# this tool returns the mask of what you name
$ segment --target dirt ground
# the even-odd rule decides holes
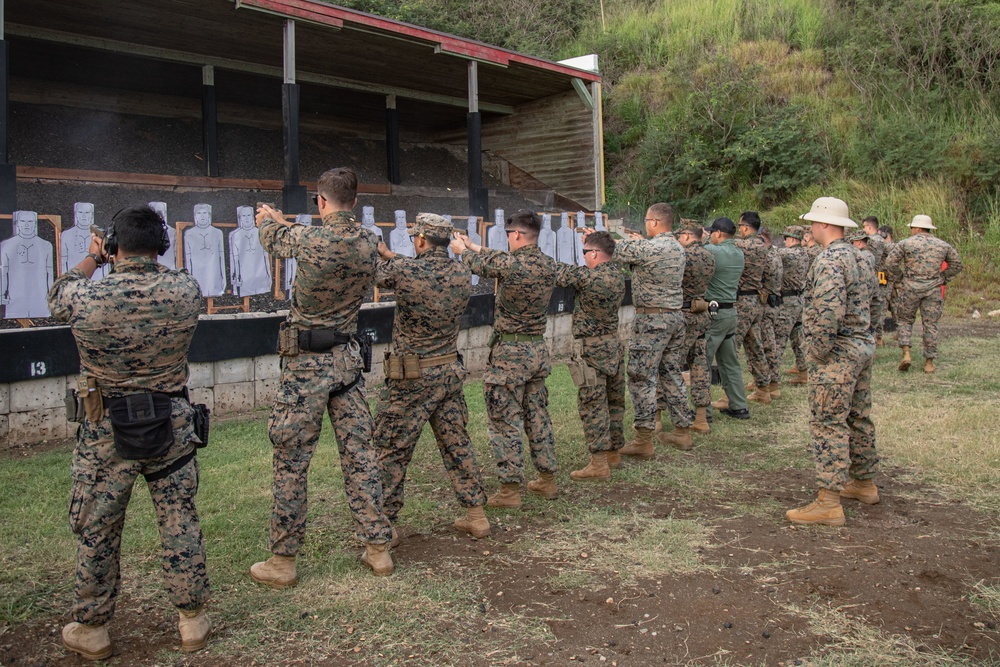
[[[547,513],[500,518],[492,540],[459,540],[444,526],[428,534],[409,535],[394,554],[401,568],[468,562],[478,564],[484,596],[483,632],[514,610],[544,619],[557,640],[530,646],[520,653],[523,665],[562,665],[579,662],[610,665],[707,664],[801,665],[834,637],[813,634],[806,618],[790,609],[824,605],[846,620],[859,619],[885,634],[908,637],[919,650],[958,652],[984,662],[1000,653],[1000,636],[992,619],[967,599],[971,585],[1000,573],[1000,546],[995,539],[996,521],[942,498],[925,486],[906,481],[905,471],[887,470],[881,477],[883,500],[879,505],[849,507],[849,526],[838,530],[792,527],[780,516],[749,516],[733,507],[769,500],[784,508],[808,499],[813,479],[807,471],[756,473],[747,489],[779,489],[772,493],[754,492],[700,504],[680,503],[677,492],[641,491],[652,500],[656,516],[708,520],[712,534],[701,556],[714,572],[662,577],[627,586],[611,576],[591,590],[553,588],[551,577],[574,563],[533,558],[508,551],[508,545],[528,532],[544,536],[546,527],[557,527],[558,517]],[[116,618],[116,665],[151,665],[151,656],[175,643],[172,618],[122,600]],[[22,625],[0,637],[0,665],[79,665],[83,661],[60,650],[58,632],[66,618],[51,618]],[[626,505],[636,490],[621,486],[602,498],[609,505]],[[181,658],[177,664],[206,665],[241,664],[209,655]],[[285,654],[280,664],[295,664],[295,654]],[[585,569],[588,561],[581,551],[576,565]],[[331,658],[325,665],[345,664],[343,657]],[[801,494],[780,490],[799,487]],[[590,550],[602,548],[596,538]]]

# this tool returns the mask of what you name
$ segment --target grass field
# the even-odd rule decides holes
[[[123,597],[112,635],[142,641],[145,630],[121,618],[154,615],[168,643],[150,645],[141,664],[523,664],[527,655],[554,644],[553,621],[537,613],[494,613],[499,600],[482,582],[499,568],[546,562],[545,586],[557,591],[588,591],[611,577],[631,587],[666,577],[715,577],[725,565],[704,555],[718,547],[719,506],[727,517],[750,517],[782,529],[785,506],[766,493],[753,494],[754,480],[807,475],[812,465],[807,449],[807,407],[803,388],[786,389],[780,402],[757,410],[749,423],[716,419],[712,434],[698,438],[693,455],[661,450],[654,462],[626,465],[610,483],[573,484],[567,473],[586,462],[573,387],[564,365],[558,365],[548,383],[561,467],[558,483],[571,491],[552,503],[528,497],[524,512],[489,512],[495,536],[504,535],[503,551],[492,540],[472,541],[453,534],[449,525],[459,512],[428,428],[424,433],[407,480],[407,503],[399,523],[406,533],[433,537],[442,551],[403,558],[395,576],[376,580],[360,563],[331,432],[327,425],[311,469],[309,538],[299,560],[299,586],[279,593],[254,585],[247,575],[250,564],[267,556],[270,505],[271,451],[263,412],[213,424],[211,447],[200,452],[201,484],[198,501],[208,553],[216,634],[206,653],[182,660],[173,648],[173,619],[159,580],[159,547],[154,515],[144,483],[136,485],[123,542]],[[877,356],[873,385],[878,441],[884,464],[898,478],[930,487],[964,511],[995,517],[1000,508],[1000,383],[989,361],[1000,356],[998,332],[980,328],[944,339],[938,375],[897,374],[898,350],[885,347]],[[66,522],[70,451],[68,446],[26,458],[0,460],[0,659],[21,634],[62,626],[70,605],[75,542]],[[785,612],[808,622],[802,636],[825,648],[808,658],[818,665],[986,664],[965,659],[959,650],[922,651],[877,626],[846,618],[816,600]],[[467,385],[471,431],[489,490],[496,488],[493,460],[488,447],[480,382]],[[967,583],[967,597],[987,615],[1000,622],[1000,577]],[[54,638],[33,650],[41,665],[64,655]],[[665,496],[673,499],[669,514],[658,510]],[[721,656],[705,664],[743,664]],[[1000,527],[994,522],[993,549],[1000,543]],[[804,502],[811,491],[791,489]],[[621,664],[663,664],[639,660]]]

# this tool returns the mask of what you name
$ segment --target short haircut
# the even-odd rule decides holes
[[[747,224],[755,230],[759,230],[762,224],[758,212],[754,211],[746,211],[741,214],[740,219],[740,224]]]
[[[541,218],[535,213],[526,209],[520,209],[506,219],[506,228],[513,231],[519,231],[523,233],[531,240],[537,240],[541,227]]]
[[[725,238],[732,238],[737,230],[732,220],[726,217],[720,217],[713,222],[710,228],[710,233],[718,232]]]
[[[667,203],[661,202],[659,203],[655,203],[649,207],[648,211],[653,214],[656,218],[664,222],[669,229],[672,229],[674,216],[674,211],[671,205]]]
[[[889,236],[894,236],[893,228],[888,224],[886,225],[879,226],[877,231],[884,237]]]
[[[159,253],[161,241],[164,233],[164,222],[160,215],[148,205],[143,205],[125,209],[116,215],[113,221],[115,237],[120,250],[126,253]]]
[[[769,242],[773,241],[772,240],[772,233],[770,229],[765,226],[761,226],[758,231],[759,235],[765,239]]]
[[[616,244],[610,233],[606,231],[598,231],[590,234],[584,241],[584,245],[594,249],[600,250],[610,256],[614,254]]]
[[[678,229],[678,234],[686,232],[694,237],[696,241],[701,241],[704,235],[705,231],[696,221],[689,221],[691,224],[686,225],[679,230]]]
[[[866,224],[871,223],[874,228],[877,229],[879,228],[879,219],[875,216],[869,216],[864,218],[862,222],[862,226]]]
[[[429,236],[421,236],[431,247],[435,247],[440,248],[447,247],[450,243],[450,239],[445,239]]]
[[[323,198],[343,206],[353,206],[356,199],[358,185],[357,176],[353,169],[345,167],[341,167],[328,170],[320,176],[317,185],[317,191]]]

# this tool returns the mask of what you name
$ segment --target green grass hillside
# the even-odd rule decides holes
[[[778,228],[806,210],[817,195],[846,198],[856,218],[875,214],[902,236],[913,214],[931,214],[942,237],[959,247],[968,268],[954,285],[953,311],[991,310],[1000,306],[1000,280],[993,258],[1000,255],[1000,53],[1000,2],[981,0],[551,0],[349,0],[343,4],[551,58],[599,53],[604,86],[607,212],[637,223],[652,201],[671,201],[683,216],[706,220],[751,209],[763,211],[766,221]]]

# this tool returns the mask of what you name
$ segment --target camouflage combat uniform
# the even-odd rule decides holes
[[[768,266],[768,256],[767,249],[759,234],[755,233],[747,237],[736,240],[736,246],[743,251],[745,259],[744,271],[740,279],[738,291],[737,310],[738,324],[734,342],[738,351],[742,344],[746,353],[747,363],[753,375],[755,383],[758,387],[766,387],[770,382],[770,373],[764,350],[761,329],[761,322],[763,315],[763,305],[760,300],[760,293],[764,274]]]
[[[654,429],[658,388],[675,427],[686,428],[691,426],[693,419],[681,373],[681,363],[685,334],[682,285],[685,263],[685,250],[671,233],[663,232],[650,239],[625,240],[617,243],[614,255],[615,260],[632,266],[632,293],[636,311],[629,345],[628,378],[635,414],[634,428]]]
[[[307,514],[307,482],[309,465],[321,431],[324,412],[329,411],[343,472],[345,492],[359,538],[366,543],[377,544],[390,542],[392,528],[382,509],[382,491],[376,452],[371,443],[373,424],[366,399],[362,371],[363,361],[356,341],[321,352],[302,351],[298,354],[281,356],[281,376],[268,424],[270,438],[274,446],[273,465],[273,504],[270,541],[272,554],[295,557],[304,540]],[[305,331],[332,330],[349,336],[356,333],[361,302],[372,282],[376,262],[378,237],[362,227],[348,211],[329,213],[318,226],[287,225],[267,219],[260,225],[260,238],[263,249],[277,259],[296,259],[296,272],[286,326]]]
[[[874,316],[882,308],[881,293],[878,277],[876,258],[868,246],[863,250],[856,248],[858,262],[859,278],[862,282],[870,285],[869,306],[870,317]],[[844,235],[845,240],[853,245],[854,240],[866,240],[870,238],[862,229],[850,229]],[[870,331],[874,335],[876,330],[874,318],[870,325]]]
[[[112,619],[120,586],[119,563],[122,528],[135,481],[139,475],[155,476],[188,459],[185,464],[162,478],[147,483],[159,524],[164,582],[172,605],[193,612],[206,602],[209,592],[202,533],[194,499],[198,489],[199,473],[197,460],[191,456],[199,441],[193,430],[193,410],[185,398],[171,397],[175,441],[166,454],[156,459],[126,460],[117,455],[108,413],[96,423],[86,419],[80,427],[72,459],[72,488],[69,513],[70,528],[78,537],[73,620],[88,625],[103,625]],[[73,269],[58,278],[48,294],[48,304],[53,317],[70,325],[81,357],[81,375],[95,378],[105,398],[148,392],[177,393],[183,391],[188,377],[187,354],[197,323],[202,298],[197,281],[185,272],[168,270],[152,258],[129,258],[118,262],[110,275],[95,283],[79,269]]]
[[[764,355],[767,370],[768,384],[780,382],[780,358],[777,354],[775,330],[778,317],[778,310],[780,306],[774,306],[764,303],[760,329],[761,333],[760,340]],[[769,247],[767,254],[767,264],[762,279],[762,291],[766,297],[771,296],[780,297],[783,278],[783,263],[777,247]]]
[[[685,325],[685,336],[682,348],[681,358],[688,366],[690,377],[689,387],[691,404],[696,408],[707,408],[710,404],[711,374],[706,354],[706,336],[712,321],[708,311],[697,313],[690,312],[691,300],[703,298],[715,271],[715,255],[701,245],[693,244],[685,248],[685,265],[682,283],[683,299],[682,309],[684,313]],[[664,403],[657,408],[665,409],[669,407]],[[667,378],[660,377],[660,383],[664,382]]]
[[[574,338],[573,359],[569,364],[572,376],[578,387],[578,408],[588,449],[591,453],[620,450],[623,446],[623,420],[625,408],[624,350],[618,334],[619,310],[625,293],[625,279],[619,264],[610,260],[593,268],[560,264],[556,279],[558,286],[575,288],[575,308],[573,316],[573,334]]]
[[[803,315],[803,325],[809,369],[810,434],[817,465],[817,484],[821,488],[840,492],[851,478],[865,480],[874,477],[878,462],[874,426],[871,420],[871,374],[875,348],[870,329],[869,307],[873,285],[867,268],[859,265],[859,251],[842,239],[836,239],[813,262],[808,279],[808,293]]]
[[[958,253],[950,244],[928,233],[921,232],[899,241],[889,254],[886,264],[890,281],[897,284],[896,318],[898,327],[898,341],[900,346],[911,346],[912,329],[918,309],[921,314],[923,333],[923,356],[932,359],[937,358],[938,324],[943,308],[941,287],[962,271],[963,265]],[[943,271],[941,267],[945,260],[949,267]]]
[[[887,297],[885,288],[889,285],[887,279],[884,286],[880,281],[877,290],[878,294],[873,301],[874,307],[872,311],[872,325],[876,339],[881,339],[883,334],[883,322],[885,314]],[[885,276],[885,264],[887,257],[887,245],[882,236],[877,233],[867,237],[867,249],[874,256],[876,277]]]
[[[433,247],[414,258],[402,256],[378,262],[375,282],[378,287],[394,290],[396,300],[391,355],[418,355],[421,361],[420,378],[396,379],[387,376],[379,397],[374,442],[377,449],[384,493],[384,510],[389,520],[394,523],[404,503],[404,483],[406,471],[424,426],[429,420],[457,499],[466,508],[480,506],[486,502],[480,471],[467,429],[468,411],[464,395],[465,369],[457,349],[459,326],[471,292],[471,272],[461,263],[450,258],[447,247]]]
[[[796,369],[801,372],[807,372],[808,368],[804,351],[802,323],[801,320],[793,326],[790,336],[790,342],[796,362]],[[807,274],[816,258],[823,249],[818,243],[810,247],[802,246],[806,253],[808,259]]]
[[[778,309],[775,325],[775,351],[774,362],[779,365],[791,333],[797,326],[800,330],[803,306],[803,293],[810,264],[809,256],[805,248],[800,245],[789,248],[779,248],[778,252],[782,262],[782,283],[781,294],[782,302]],[[803,357],[803,369],[805,368]]]
[[[557,469],[552,423],[547,408],[549,398],[544,379],[551,373],[551,362],[544,338],[548,308],[555,285],[556,262],[541,252],[537,245],[529,245],[509,253],[483,247],[479,253],[463,252],[460,259],[474,274],[499,280],[495,299],[494,338],[487,371],[484,375],[484,397],[489,417],[489,432],[497,463],[499,482],[504,483],[522,483],[524,476],[522,429],[526,435],[533,464],[540,473],[555,473]]]

